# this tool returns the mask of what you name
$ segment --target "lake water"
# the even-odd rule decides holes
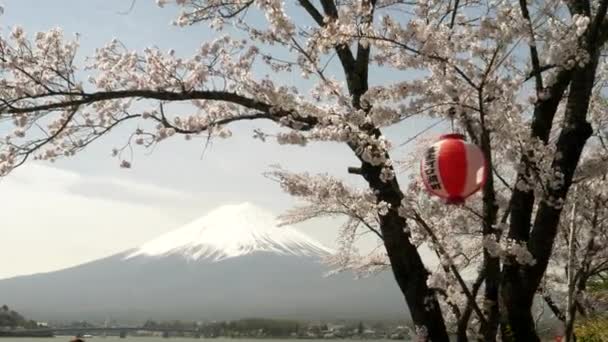
[[[183,338],[142,337],[126,336],[126,338],[110,337],[98,337],[86,338],[86,342],[93,341],[102,342],[100,341],[115,342],[189,342],[205,340],[206,339]],[[318,340],[281,339],[237,339],[216,338],[212,339],[207,339],[208,342],[296,342],[298,341],[307,342],[320,341]],[[68,342],[74,337],[68,336],[59,336],[52,338],[0,338],[0,342]],[[370,342],[366,340],[339,340],[337,341],[354,342]],[[372,340],[376,342],[388,342],[381,340]]]

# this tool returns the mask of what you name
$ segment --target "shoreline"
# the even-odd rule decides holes
[[[5,337],[13,337],[34,338],[38,338],[55,337],[55,336],[52,331],[45,330],[38,332],[26,331],[28,332],[21,332],[17,330],[18,331],[0,331],[0,338]]]

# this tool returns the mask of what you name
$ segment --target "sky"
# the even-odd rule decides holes
[[[132,248],[195,219],[224,204],[250,202],[279,214],[296,203],[277,184],[262,175],[276,163],[290,170],[337,175],[354,183],[361,182],[356,176],[346,174],[347,167],[359,165],[354,156],[345,145],[333,143],[314,143],[307,146],[282,146],[272,142],[262,142],[252,138],[254,128],[272,129],[271,123],[249,122],[232,125],[233,138],[214,141],[203,155],[203,143],[176,138],[160,144],[152,153],[141,150],[135,152],[132,169],[118,168],[118,160],[110,156],[112,148],[125,142],[118,129],[76,156],[53,163],[28,163],[0,181],[0,260],[7,260],[0,269],[0,278],[56,270],[117,253]],[[5,9],[0,19],[0,26],[3,35],[15,24],[21,25],[30,33],[60,26],[68,36],[79,32],[81,45],[79,58],[92,55],[96,48],[118,37],[128,48],[140,50],[151,45],[166,49],[172,48],[182,54],[191,54],[201,44],[216,35],[205,26],[181,28],[169,24],[179,14],[176,7],[158,8],[153,0],[137,0],[129,13],[130,0],[61,0],[51,1],[29,0],[0,0]],[[317,220],[296,226],[302,231],[331,247],[336,239],[337,221]],[[413,121],[394,126],[386,132],[393,142],[399,144],[429,125],[431,121]],[[373,74],[372,85],[397,80],[401,75],[379,71]],[[307,85],[295,77],[287,78],[282,82],[300,87]],[[394,151],[398,156],[405,156],[407,148]]]

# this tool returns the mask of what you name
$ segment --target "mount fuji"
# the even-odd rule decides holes
[[[277,222],[273,215],[249,203],[245,203],[238,205],[229,205],[221,207],[201,218],[177,230],[168,233],[145,244],[126,257],[133,258],[138,256],[161,257],[176,255],[191,260],[220,261],[245,255],[264,252],[279,255],[302,256],[323,256],[334,252],[291,227],[277,227]]]
[[[244,204],[222,206],[199,219],[135,248],[113,256],[58,271],[0,280],[0,301],[30,317],[48,320],[64,320],[71,319],[103,320],[109,317],[126,321],[187,319],[192,320],[220,320],[253,317],[307,319],[402,319],[408,310],[391,274],[385,273],[370,278],[358,279],[347,273],[324,277],[328,270],[320,260],[334,251],[290,226],[279,227],[273,214],[251,204]]]

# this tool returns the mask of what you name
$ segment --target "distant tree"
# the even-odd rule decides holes
[[[594,306],[599,310],[594,310],[591,314],[578,321],[575,328],[577,341],[582,342],[590,341],[591,342],[599,342],[608,341],[608,272],[603,272],[595,276],[589,281],[589,294],[594,303]]]
[[[15,327],[36,328],[38,324],[34,321],[31,321],[24,318],[21,314],[14,310],[12,310],[6,305],[2,305],[0,313],[0,327],[9,327],[13,328]]]
[[[593,301],[592,314],[597,315],[601,315],[608,316],[608,271],[599,274],[590,279],[589,284],[589,301]]]
[[[564,205],[564,211],[568,213],[560,221],[555,243],[555,248],[550,264],[551,271],[546,274],[539,290],[548,306],[565,327],[566,340],[572,341],[575,322],[577,316],[586,317],[594,312],[598,304],[594,292],[601,280],[608,271],[608,192],[608,171],[599,169],[593,165],[582,165],[577,174],[577,183],[570,191],[570,202]]]
[[[156,328],[160,325],[155,321],[151,320],[147,320],[143,325],[144,328]]]
[[[362,334],[364,331],[364,327],[362,322],[359,322],[358,328],[357,330],[358,334]]]

